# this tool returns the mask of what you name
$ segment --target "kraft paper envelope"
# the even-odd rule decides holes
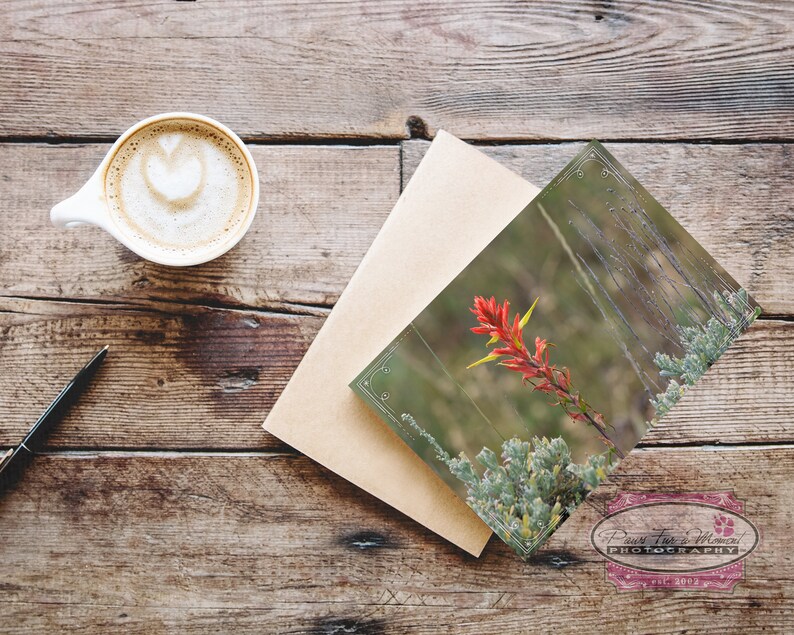
[[[319,463],[477,557],[490,537],[491,529],[347,386],[359,373],[535,196],[541,190],[470,146],[445,132],[440,131],[325,323],[264,423],[265,429]]]

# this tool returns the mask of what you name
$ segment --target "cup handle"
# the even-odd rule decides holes
[[[85,225],[94,225],[105,228],[108,215],[107,206],[101,181],[94,176],[74,195],[59,203],[51,209],[50,218],[53,225],[59,228],[72,228]]]

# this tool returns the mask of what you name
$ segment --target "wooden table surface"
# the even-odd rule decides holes
[[[3,2],[0,29],[0,446],[12,445],[89,354],[108,342],[111,351],[94,384],[17,487],[0,500],[0,631],[7,633],[80,632],[500,633],[547,632],[794,632],[794,562],[789,545],[794,518],[794,183],[791,176],[794,123],[794,4],[789,1],[700,0],[647,2],[559,0],[553,2],[380,0],[325,2],[27,0]],[[260,425],[337,299],[438,129],[470,141],[541,186],[591,137],[598,137],[763,306],[766,313],[529,563],[523,564],[496,538],[476,560],[264,433]],[[96,228],[57,231],[48,222],[49,208],[85,182],[116,136],[139,118],[173,109],[200,112],[224,121],[248,142],[260,170],[263,196],[256,222],[239,247],[212,263],[188,269],[167,268],[143,261]],[[732,593],[659,591],[616,594],[586,536],[616,490],[654,491],[734,490],[763,534],[760,549],[747,561],[746,578]]]

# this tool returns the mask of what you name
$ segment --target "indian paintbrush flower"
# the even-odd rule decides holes
[[[574,421],[589,424],[598,432],[603,442],[622,459],[623,454],[606,432],[607,425],[602,414],[594,410],[573,387],[570,370],[550,363],[549,347],[554,345],[539,336],[535,338],[534,353],[530,353],[524,341],[523,332],[538,302],[537,298],[528,311],[521,317],[518,313],[510,320],[510,303],[506,299],[501,305],[492,297],[487,300],[481,296],[477,296],[470,311],[476,316],[479,325],[471,328],[471,332],[490,336],[487,346],[496,345],[487,356],[467,367],[472,368],[481,364],[499,360],[498,364],[521,374],[523,382],[532,385],[533,389],[557,398],[552,404],[558,406]]]

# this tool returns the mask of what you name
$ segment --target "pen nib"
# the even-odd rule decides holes
[[[0,467],[6,461],[11,454],[13,454],[13,448],[9,448],[0,458]]]

